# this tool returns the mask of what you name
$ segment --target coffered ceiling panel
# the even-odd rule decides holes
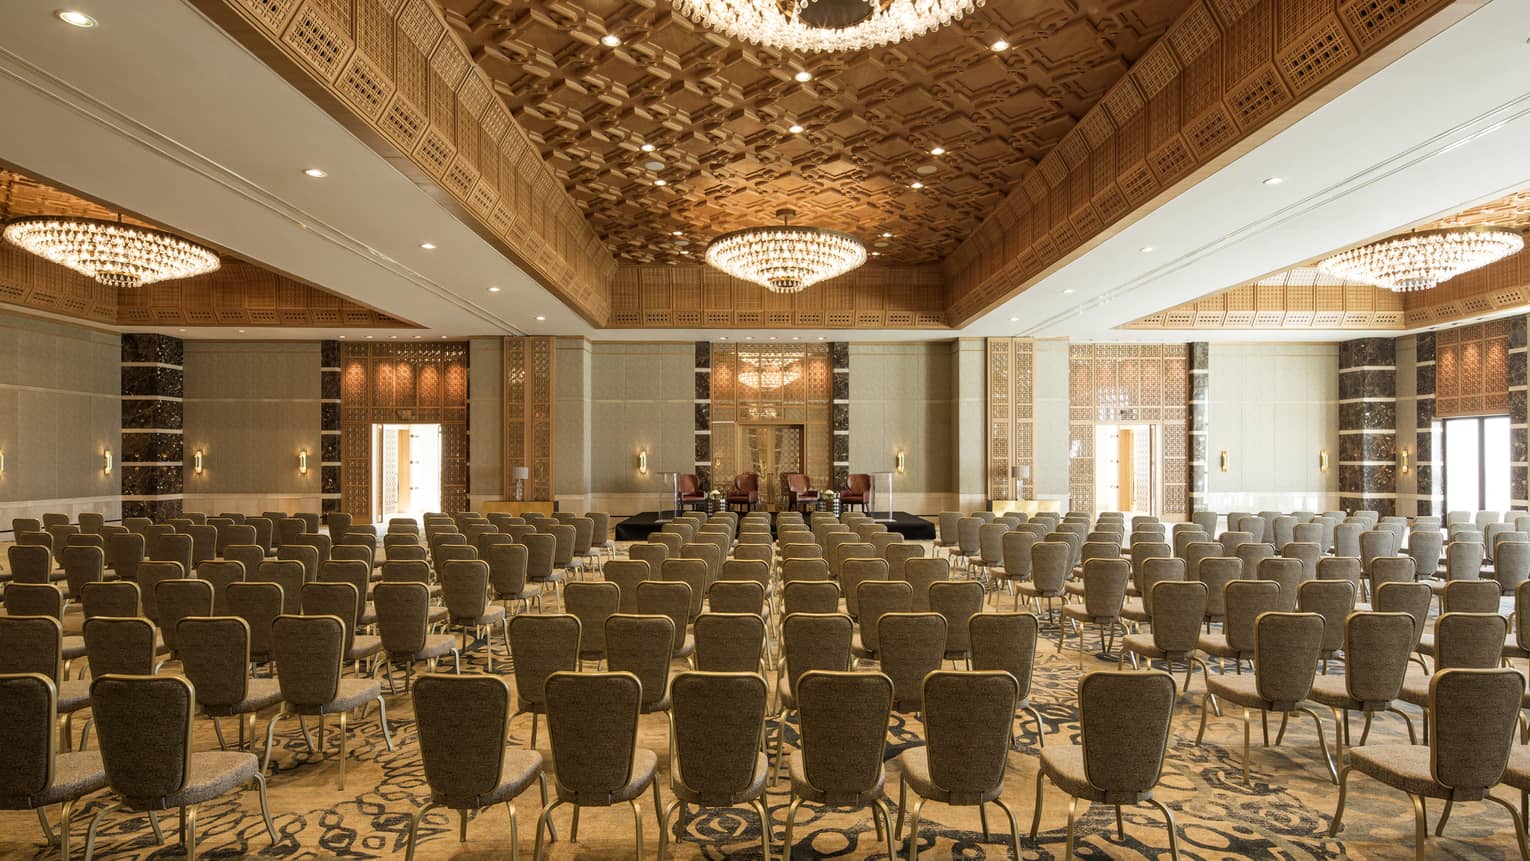
[[[619,263],[685,262],[718,232],[760,224],[785,205],[797,209],[800,222],[851,231],[874,243],[887,263],[916,264],[943,261],[1061,140],[1189,4],[1189,0],[1119,0],[1082,4],[1059,0],[992,2],[951,26],[911,42],[847,55],[795,57],[721,37],[676,14],[669,3],[620,0],[444,0],[446,15],[515,117]],[[989,45],[1002,37],[1012,46],[998,54]],[[600,43],[608,33],[622,40],[617,48]]]

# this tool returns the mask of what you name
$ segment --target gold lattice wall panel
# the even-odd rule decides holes
[[[386,154],[404,153],[413,171],[435,183],[469,225],[496,243],[541,283],[591,321],[605,321],[612,257],[496,93],[496,83],[476,66],[467,46],[451,30],[434,0],[195,0],[195,4],[263,59],[311,95],[336,118]]]
[[[529,476],[523,487],[524,498],[528,500],[551,500],[553,483],[553,438],[555,375],[555,339],[551,337],[510,337],[503,340],[503,477],[506,494],[513,495],[516,483],[511,473],[513,467],[528,466]]]
[[[333,294],[243,262],[225,261],[218,271],[193,278],[158,283],[119,292],[116,321],[122,325],[336,327],[402,327],[408,324]]]
[[[1161,430],[1162,498],[1160,514],[1167,519],[1184,519],[1188,508],[1187,418],[1188,406],[1188,353],[1186,345],[1078,344],[1069,347],[1069,406],[1070,414],[1069,505],[1073,510],[1095,511],[1095,427],[1101,424],[1158,424]]]
[[[709,266],[689,265],[625,265],[618,268],[612,290],[612,312],[609,325],[616,328],[659,327],[702,328],[799,328],[946,329],[942,275],[937,266],[869,266],[794,294],[782,294],[736,279]]]
[[[341,353],[341,479],[342,509],[365,522],[377,513],[372,511],[372,425],[393,423],[440,423],[442,432],[441,483],[441,510],[450,513],[467,510],[468,478],[468,343],[444,341],[417,345],[345,344]]]
[[[108,324],[117,322],[118,290],[98,283],[69,269],[7,245],[0,245],[0,303]]]
[[[1170,28],[1038,163],[946,261],[953,300],[948,309],[952,325],[964,325],[1131,212],[1177,184],[1327,82],[1450,3],[1441,0],[1198,0],[1188,5]]]
[[[710,416],[713,486],[728,487],[734,475],[748,468],[739,440],[740,427],[750,425],[802,425],[803,468],[818,489],[832,487],[832,442],[833,376],[831,354],[827,344],[746,346],[716,342],[711,344]],[[761,369],[783,368],[784,374],[778,379],[758,376]],[[762,476],[762,482],[773,491],[779,490],[778,476]],[[766,504],[779,504],[779,499],[768,499]]]
[[[1014,498],[1016,484],[1011,472],[1013,466],[1034,466],[1034,429],[1035,425],[1034,382],[1034,341],[1030,339],[991,338],[986,341],[987,357],[987,389],[988,443],[987,476],[988,497],[994,499]]]
[[[1443,329],[1436,332],[1435,418],[1506,414],[1509,410],[1509,374],[1508,370],[1509,320],[1497,320],[1484,323]]]
[[[1255,282],[1234,287],[1152,314],[1120,327],[1127,329],[1206,330],[1332,330],[1336,329],[1381,330],[1404,328],[1406,312],[1403,295],[1366,284],[1337,281],[1321,273],[1314,265],[1293,268]]]

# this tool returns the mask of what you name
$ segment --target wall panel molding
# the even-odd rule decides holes
[[[513,466],[527,466],[531,477],[523,483],[525,500],[552,500],[554,484],[553,467],[554,400],[556,389],[556,337],[527,336],[505,338],[503,350],[503,479],[506,498],[514,499],[516,483],[510,472]]]

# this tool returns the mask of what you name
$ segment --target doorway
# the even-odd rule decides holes
[[[737,427],[737,449],[741,454],[742,472],[756,472],[760,478],[760,500],[767,509],[777,502],[784,508],[786,490],[781,481],[781,473],[803,472],[803,448],[804,424],[752,423],[740,423]],[[723,486],[720,482],[727,482],[730,487],[732,479],[726,476],[714,476],[714,486]]]
[[[420,520],[425,512],[441,511],[442,429],[440,424],[376,424],[372,425],[373,441],[373,488],[372,511],[379,513],[379,522],[394,517],[409,517]]]
[[[1508,416],[1449,418],[1442,421],[1443,474],[1446,511],[1508,511],[1510,507],[1510,420]]]
[[[1162,426],[1154,423],[1137,424],[1102,424],[1095,427],[1095,516],[1104,511],[1118,511],[1129,515],[1155,515],[1160,512],[1162,493],[1161,446]]]

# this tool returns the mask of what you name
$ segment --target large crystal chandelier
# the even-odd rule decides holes
[[[1459,274],[1482,267],[1520,251],[1525,243],[1517,231],[1494,227],[1473,227],[1422,231],[1394,237],[1342,252],[1319,262],[1319,270],[1334,277],[1373,284],[1397,292],[1410,292],[1430,289]]]
[[[675,9],[692,20],[733,37],[777,49],[802,52],[852,51],[900,42],[937,29],[984,5],[986,0],[673,0]]]
[[[826,229],[791,225],[789,220],[796,215],[792,209],[781,209],[775,214],[784,221],[782,225],[743,229],[718,236],[706,248],[706,259],[709,264],[737,278],[759,284],[774,292],[796,293],[811,285],[851,271],[864,264],[867,258],[865,247],[851,234]]]
[[[65,266],[108,286],[131,288],[166,280],[185,278],[218,270],[220,263],[217,252],[160,230],[103,220],[69,217],[38,216],[13,219],[5,224],[3,236],[10,243],[59,265]]]
[[[740,355],[741,369],[737,376],[738,381],[744,386],[760,391],[777,390],[795,381],[800,377],[799,359],[795,357],[762,355]]]

